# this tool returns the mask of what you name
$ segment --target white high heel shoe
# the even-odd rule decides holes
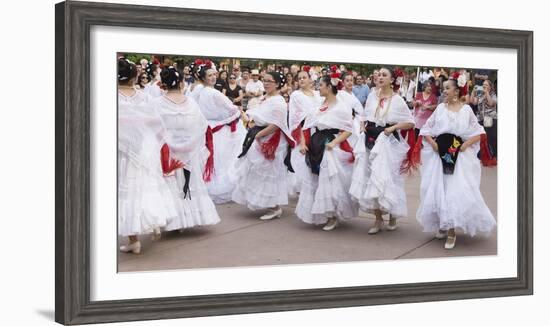
[[[383,228],[384,224],[384,221],[382,220],[376,220],[373,226],[369,229],[368,234],[376,234],[380,232]]]
[[[282,208],[279,207],[279,208],[272,210],[274,209],[270,209],[267,213],[260,217],[260,220],[269,220],[273,219],[277,217],[281,217],[282,215]]]
[[[322,229],[325,231],[330,231],[336,228],[339,224],[339,222],[337,218],[333,217],[328,220],[328,221]]]
[[[135,254],[140,254],[141,252],[141,245],[140,241],[136,241],[136,242],[130,244],[124,245],[120,247],[120,251],[126,253],[131,252]]]
[[[393,231],[397,229],[397,219],[392,217],[390,217],[388,225],[386,226],[386,230],[391,231]]]
[[[447,236],[447,239],[445,243],[445,249],[450,250],[454,248],[456,243],[456,235],[452,236]]]

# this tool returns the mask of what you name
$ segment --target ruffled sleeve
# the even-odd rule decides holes
[[[434,137],[437,136],[434,129],[435,125],[436,117],[437,116],[439,111],[444,110],[444,108],[440,109],[440,107],[444,104],[440,104],[434,111],[420,130],[419,135],[422,136],[430,136]]]
[[[391,117],[389,123],[415,123],[414,119],[405,101],[399,95],[394,95],[392,101],[390,111]]]
[[[467,127],[462,137],[466,140],[472,137],[479,135],[485,134],[485,131],[483,127],[478,123],[478,119],[477,118],[473,112],[472,108],[468,105],[464,105],[466,106],[462,109],[467,111],[468,121]]]

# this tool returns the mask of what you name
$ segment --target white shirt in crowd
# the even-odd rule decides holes
[[[258,80],[256,82],[252,79],[247,83],[245,91],[248,92],[255,93],[259,92],[263,93],[264,91],[264,87],[262,82]]]

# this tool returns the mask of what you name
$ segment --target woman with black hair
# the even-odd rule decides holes
[[[447,102],[439,105],[420,131],[420,136],[415,149],[421,156],[422,166],[421,170],[420,201],[416,217],[426,232],[436,233],[436,239],[446,239],[445,250],[454,248],[456,241],[455,228],[462,228],[467,235],[474,236],[479,232],[488,233],[492,231],[496,225],[496,221],[485,203],[480,190],[481,166],[477,154],[481,150],[481,161],[486,164],[490,159],[485,132],[482,126],[478,124],[477,119],[469,105],[465,104],[464,97],[467,93],[467,88],[465,79],[456,75],[444,83]]]
[[[145,89],[150,82],[151,81],[149,75],[145,72],[139,73],[137,87],[140,91],[141,90],[145,91]]]
[[[146,93],[134,88],[137,71],[134,64],[121,57],[118,61],[118,225],[118,234],[129,238],[128,244],[120,247],[121,252],[131,252],[137,254],[141,253],[141,244],[137,235],[152,233],[160,236],[160,228],[165,226],[167,219],[176,217],[175,207],[159,164],[159,153],[164,140],[164,130],[159,116],[147,105],[151,99]]]
[[[200,89],[193,91],[193,97],[197,102],[202,113],[208,121],[207,140],[207,145],[211,153],[205,170],[204,179],[207,183],[208,191],[213,201],[218,204],[229,202],[235,187],[235,182],[231,174],[235,173],[235,165],[237,161],[246,132],[243,124],[239,123],[242,112],[239,107],[234,104],[224,95],[215,89],[216,77],[215,71],[210,64],[207,62],[198,67],[197,72],[197,77],[203,85]]]
[[[160,74],[160,68],[157,64],[149,63],[148,64],[145,70],[149,78],[149,83],[145,86],[144,91],[153,98],[158,97],[163,95],[163,90],[159,87],[160,79],[159,72]]]
[[[238,181],[232,196],[233,201],[242,205],[246,205],[250,210],[268,209],[267,213],[259,218],[263,220],[269,220],[282,215],[281,205],[288,205],[287,167],[284,162],[289,146],[293,147],[294,143],[287,122],[287,105],[279,92],[285,81],[281,72],[268,72],[264,77],[264,82],[266,93],[255,107],[248,110],[245,117],[249,129],[243,144],[243,150],[239,157],[235,177]]]
[[[289,99],[288,110],[289,127],[293,138],[297,144],[301,143],[302,137],[309,139],[310,133],[309,129],[302,129],[306,117],[313,113],[321,104],[322,100],[318,91],[313,90],[313,84],[309,74],[310,66],[304,66],[303,70],[298,73],[297,77],[299,85],[299,89],[291,94]],[[294,172],[290,173],[289,180],[290,184],[289,193],[294,194],[300,191],[301,180],[306,172],[308,173],[304,155],[301,151],[300,146],[295,146],[291,153],[291,165]]]
[[[201,59],[197,59],[189,65],[190,70],[193,78],[193,82],[184,90],[186,96],[189,96],[196,100],[196,97],[198,93],[204,86],[204,84],[202,80],[200,80],[199,75],[198,75],[201,68],[204,65],[204,61]]]
[[[203,168],[210,153],[205,145],[205,135],[208,125],[197,104],[192,98],[186,96],[182,93],[183,81],[182,75],[172,67],[162,69],[160,74],[161,80],[161,87],[166,91],[164,95],[153,100],[150,105],[160,116],[166,132],[165,142],[161,149],[161,162],[162,170],[167,181],[176,207],[177,216],[167,221],[166,230],[182,230],[190,227],[217,224],[220,220],[214,204],[209,196],[203,178]]]
[[[228,75],[227,71],[223,70],[222,70],[218,72],[218,76],[216,82],[214,86],[215,89],[221,92],[222,92],[222,90],[227,84]]]
[[[313,113],[308,115],[304,124],[304,129],[311,128],[312,134],[309,142],[302,136],[300,148],[309,168],[303,177],[299,199],[295,211],[299,219],[307,223],[316,225],[324,224],[323,230],[328,231],[333,230],[340,222],[358,216],[358,205],[352,201],[348,191],[351,184],[354,158],[353,150],[347,140],[353,131],[353,112],[351,107],[338,96],[338,84],[342,83],[334,74],[330,77],[326,76],[321,78],[319,93],[325,98],[323,103]]]
[[[371,234],[378,233],[384,226],[383,214],[390,214],[387,230],[394,231],[397,227],[397,218],[407,217],[407,204],[402,173],[409,171],[410,157],[414,148],[414,120],[406,103],[402,97],[395,92],[400,88],[396,83],[396,73],[386,68],[379,69],[378,81],[379,91],[370,94],[365,105],[366,122],[365,127],[365,132],[361,134],[361,140],[357,142],[354,149],[356,157],[353,176],[353,181],[349,191],[353,198],[359,203],[361,210],[374,214],[377,220],[367,233]],[[401,130],[408,130],[405,140],[402,135]]]

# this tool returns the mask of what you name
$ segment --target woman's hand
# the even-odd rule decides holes
[[[325,147],[326,147],[326,149],[330,151],[334,149],[335,145],[334,146],[333,142],[328,142],[330,143],[327,143]]]
[[[306,145],[304,144],[300,144],[300,147],[299,152],[304,155],[306,154],[307,151],[308,153],[308,149]]]
[[[384,134],[387,136],[391,135],[396,130],[395,126],[391,126],[384,129]]]

